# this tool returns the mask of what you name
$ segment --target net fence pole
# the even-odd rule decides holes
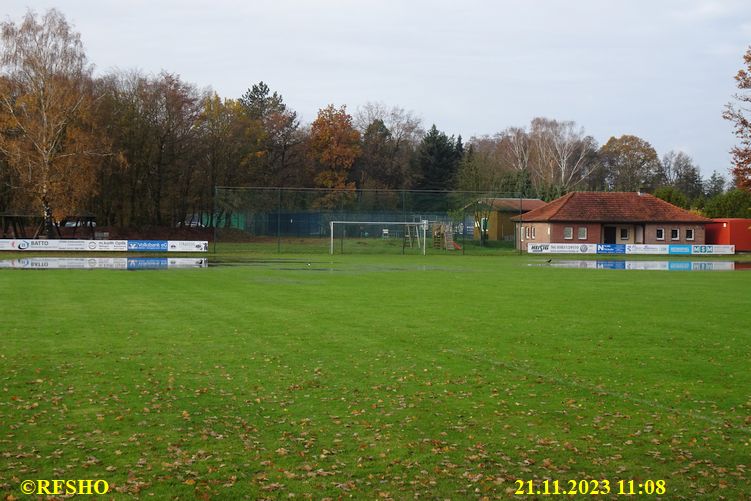
[[[332,255],[333,257],[334,251],[334,222],[330,220],[330,255]]]
[[[213,229],[213,254],[216,254],[217,238],[217,224],[218,188],[215,184],[213,192],[213,205],[212,209],[211,222]]]
[[[521,255],[523,254],[522,247],[521,238],[521,231],[523,223],[523,205],[522,192],[519,195],[519,217],[520,219],[518,229],[519,227],[519,235],[516,235],[516,227],[515,230],[515,239],[520,238],[514,243],[518,242],[518,254]]]
[[[281,237],[280,220],[281,216],[282,198],[282,190],[277,188],[278,198],[277,196],[278,201],[277,214],[277,252],[281,254]]]

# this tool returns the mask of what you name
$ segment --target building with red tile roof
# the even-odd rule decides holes
[[[671,204],[652,195],[633,192],[572,192],[539,208],[513,218],[518,236],[517,247],[526,248],[527,243],[659,244],[692,244],[703,245],[705,241],[705,226],[711,220]]]

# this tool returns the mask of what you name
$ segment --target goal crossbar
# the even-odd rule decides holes
[[[425,220],[409,222],[400,221],[396,222],[392,221],[340,221],[329,221],[330,229],[330,255],[334,255],[334,224],[348,224],[357,225],[355,224],[368,225],[395,226],[399,225],[404,226],[422,226],[423,240],[422,246],[423,248],[423,255],[426,255],[426,239],[427,229],[429,225],[429,221]]]

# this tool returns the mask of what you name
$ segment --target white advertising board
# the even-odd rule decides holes
[[[610,247],[619,247],[622,253],[625,246],[625,254],[656,255],[680,254],[687,255],[731,255],[735,253],[735,246],[731,245],[684,245],[636,244],[628,244],[624,246],[617,246],[611,245]],[[551,243],[528,243],[527,248],[528,253],[535,254],[547,253],[570,254],[593,254],[597,253],[597,244],[573,244]],[[601,247],[608,247],[602,244]]]
[[[48,251],[52,252],[61,251],[84,252],[121,252],[147,250],[152,251],[185,252],[208,252],[208,241],[144,241],[112,240],[44,239],[0,239],[0,251]]]
[[[735,254],[735,245],[692,245],[692,254],[697,255],[714,255]]]
[[[46,251],[109,252],[113,251],[122,252],[127,251],[127,240],[71,240],[62,239],[58,240],[26,239],[4,239],[0,241],[0,250],[21,251]]]
[[[170,240],[168,243],[168,252],[208,252],[208,241],[174,241]]]
[[[669,245],[651,244],[626,244],[626,254],[639,254],[652,255],[669,254]]]
[[[572,244],[550,243],[537,244],[533,243],[528,243],[527,249],[528,253],[549,253],[572,254],[596,254],[597,250],[597,244]]]

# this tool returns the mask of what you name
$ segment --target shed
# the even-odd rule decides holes
[[[523,214],[546,205],[546,202],[540,199],[522,198],[484,198],[477,201],[475,206],[480,208],[474,229],[473,238],[480,239],[480,227],[484,225],[487,229],[487,236],[488,240],[498,240],[513,241],[514,237],[515,225],[511,218],[520,214]]]
[[[706,225],[706,238],[707,244],[722,245],[735,245],[735,250],[740,251],[751,252],[751,219],[737,218],[716,218]]]

